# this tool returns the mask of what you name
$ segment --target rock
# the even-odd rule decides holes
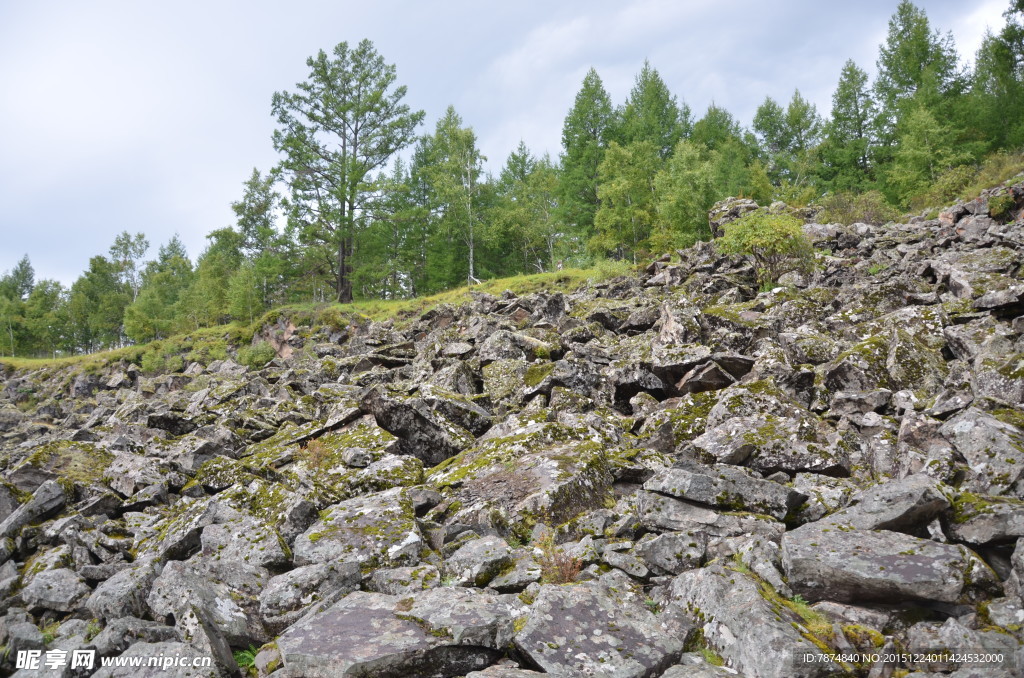
[[[277,633],[299,619],[310,605],[338,599],[358,588],[362,576],[358,563],[317,563],[296,568],[270,579],[265,587],[259,594],[259,608],[261,620],[270,633]]]
[[[725,465],[709,467],[699,472],[676,468],[670,469],[656,475],[644,483],[643,489],[728,510],[762,513],[780,520],[806,500],[807,496],[781,484],[764,480],[753,472]]]
[[[652,570],[659,574],[675,575],[687,570],[699,567],[703,564],[708,538],[704,532],[697,531],[690,533],[668,533],[659,535],[647,534],[638,541],[634,550]]]
[[[1018,488],[1018,482],[1024,470],[1024,432],[1014,426],[1003,422],[989,414],[972,407],[960,413],[942,425],[940,432],[967,461],[971,468],[977,475],[966,482],[966,487],[972,491],[984,494],[1006,494],[1016,491],[1020,497],[1024,492],[1024,488]]]
[[[64,489],[58,482],[51,480],[45,482],[36,489],[31,499],[18,507],[0,523],[0,539],[16,536],[25,525],[39,520],[64,507],[66,500],[66,493]]]
[[[157,622],[144,620],[130,616],[125,616],[117,619],[110,620],[105,627],[91,642],[99,656],[103,657],[116,655],[120,654],[137,641],[156,643],[180,640],[175,629]]]
[[[402,678],[412,675],[458,675],[493,664],[501,654],[497,650],[479,646],[454,644],[445,634],[433,635],[422,624],[405,616],[415,603],[411,600],[403,604],[400,598],[376,593],[354,592],[325,610],[290,627],[278,638],[277,645],[282,657],[284,676],[372,675],[382,678]]]
[[[30,609],[40,611],[73,612],[78,610],[91,591],[81,577],[69,568],[57,568],[43,571],[35,575],[21,592],[21,598]]]
[[[657,493],[641,491],[636,494],[636,501],[638,517],[645,528],[656,531],[667,531],[691,533],[700,531],[718,537],[735,536],[752,533],[778,536],[785,530],[785,526],[766,516],[751,513],[725,514],[698,504],[665,496]]]
[[[599,581],[567,586],[544,586],[530,609],[526,624],[515,636],[515,647],[546,673],[581,675],[647,678],[658,676],[676,661],[682,650],[683,642],[661,631],[657,618],[634,597],[617,595]]]
[[[156,566],[152,561],[143,561],[118,572],[98,585],[85,603],[85,607],[97,618],[110,620],[126,617],[143,617],[148,611],[147,598],[151,587],[158,574]]]
[[[1024,536],[1024,501],[1003,497],[982,496],[964,492],[959,495],[955,504],[955,510],[942,525],[951,538],[957,541],[979,546],[994,543],[1012,542]]]
[[[328,507],[317,522],[296,538],[293,548],[294,560],[299,565],[318,563],[358,563],[370,567],[414,565],[420,561],[420,551],[426,546],[415,524],[415,513],[407,489],[396,488],[387,491],[354,498]]]
[[[602,507],[611,495],[612,476],[601,435],[586,426],[568,426],[543,420],[520,426],[510,424],[507,429],[496,427],[480,439],[479,444],[432,470],[428,479],[449,501],[458,502],[459,510],[447,520],[493,529],[503,534],[527,519],[553,524],[561,524],[581,514]]]
[[[760,678],[806,678],[831,675],[834,669],[824,664],[808,664],[797,661],[802,653],[819,654],[820,648],[802,636],[798,626],[804,621],[775,598],[766,597],[753,577],[719,560],[707,567],[683,573],[673,580],[668,591],[669,605],[683,609],[694,619],[708,644],[742,675]]]
[[[821,527],[811,524],[786,533],[782,538],[782,555],[784,568],[793,591],[811,601],[826,600],[849,603],[912,601],[933,601],[943,603],[966,602],[979,595],[980,591],[998,589],[997,579],[989,567],[975,554],[965,547],[943,544],[894,532]]]
[[[927,475],[912,475],[903,479],[881,483],[854,495],[847,507],[817,522],[817,526],[843,526],[860,530],[886,530],[913,533],[929,523],[950,505],[943,492],[939,482]]]
[[[197,560],[168,562],[154,582],[146,602],[156,618],[174,617],[176,627],[184,638],[194,632],[201,623],[192,612],[193,607],[202,608],[207,619],[228,642],[237,647],[246,647],[251,644],[261,644],[270,638],[258,619],[259,594],[267,584],[269,577],[268,571],[237,562],[221,567],[217,561],[209,562],[200,556]]]
[[[498,536],[486,536],[467,543],[446,559],[444,569],[447,576],[454,579],[453,583],[458,586],[474,586],[482,589],[494,578],[512,565],[512,558],[507,543]]]
[[[374,416],[379,425],[400,439],[400,448],[403,453],[415,456],[431,467],[469,447],[474,440],[471,434],[431,409],[424,401],[413,398],[402,398],[385,394],[381,388],[373,388],[362,398],[362,407]]]
[[[432,565],[420,565],[422,566],[376,569],[366,583],[366,589],[373,592],[399,596],[414,593],[439,586],[441,582],[441,576],[438,568]]]
[[[678,664],[664,672],[661,678],[735,678],[736,674],[734,670],[709,663],[701,654],[692,652],[682,654]]]

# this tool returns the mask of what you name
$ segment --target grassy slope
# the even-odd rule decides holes
[[[0,358],[0,364],[19,370],[27,370],[76,366],[86,370],[98,369],[108,364],[122,360],[138,363],[145,353],[156,350],[170,353],[191,348],[194,352],[202,347],[229,344],[237,346],[250,342],[254,333],[265,324],[286,316],[297,324],[313,326],[336,323],[346,316],[355,315],[377,321],[394,318],[398,321],[415,319],[430,309],[444,304],[459,305],[472,300],[471,292],[499,295],[508,289],[520,296],[542,291],[572,291],[588,283],[598,282],[628,273],[633,269],[628,264],[607,263],[592,269],[573,269],[491,280],[472,287],[461,287],[426,297],[401,300],[369,300],[346,304],[294,304],[275,308],[249,326],[234,324],[205,328],[143,345],[132,346],[89,354],[55,358]]]

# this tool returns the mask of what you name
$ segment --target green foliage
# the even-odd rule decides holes
[[[721,155],[716,151],[707,151],[686,140],[679,142],[672,157],[665,168],[655,177],[655,187],[657,194],[657,223],[655,231],[651,238],[651,245],[654,252],[665,252],[677,247],[688,247],[700,240],[710,239],[707,213],[716,200],[716,165]]]
[[[772,214],[761,208],[725,225],[725,234],[715,242],[720,251],[726,254],[748,255],[754,258],[760,283],[773,283],[783,274],[790,271],[808,272],[813,268],[814,258],[812,245],[804,233],[800,219],[784,214]]]
[[[254,646],[250,645],[248,649],[234,651],[233,655],[236,663],[241,670],[246,673],[254,673],[255,669],[255,660],[259,650]]]
[[[622,117],[616,138],[621,145],[626,146],[639,142],[650,142],[656,149],[659,157],[664,161],[672,154],[677,144],[691,128],[689,108],[684,104],[681,108],[658,72],[646,59],[622,112]]]
[[[276,357],[276,352],[272,345],[265,341],[261,341],[251,346],[243,347],[238,350],[238,362],[252,369],[258,369],[263,367]]]
[[[558,189],[558,218],[579,238],[585,242],[592,237],[594,230],[594,220],[599,204],[597,192],[598,183],[598,169],[604,158],[614,120],[612,103],[597,72],[592,67],[585,77],[571,109],[565,119],[562,132],[562,144],[563,150]]]
[[[654,182],[661,164],[654,144],[648,141],[640,141],[624,147],[613,141],[599,169],[600,183],[599,194],[602,204],[595,217],[596,234],[589,243],[589,249],[598,254],[613,254],[617,258],[631,258],[635,264],[639,257],[646,254],[650,245],[648,241],[657,217],[657,199]]]
[[[819,201],[823,209],[818,218],[821,223],[839,223],[845,225],[856,223],[883,224],[899,218],[899,211],[887,203],[884,196],[879,191],[870,191],[865,193],[859,194],[844,192],[829,195]]]
[[[565,584],[573,582],[579,574],[582,568],[582,561],[565,553],[563,549],[556,545],[554,531],[546,528],[536,541],[536,546],[541,553],[537,560],[541,568],[541,583]]]

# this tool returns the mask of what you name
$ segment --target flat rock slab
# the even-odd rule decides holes
[[[283,661],[282,678],[332,678],[373,676],[377,678],[405,678],[409,676],[421,676],[425,678],[453,678],[471,671],[486,668],[501,656],[496,650],[475,646],[457,646],[442,634],[434,635],[420,622],[403,614],[401,608],[411,607],[411,601],[402,605],[400,597],[356,591],[324,611],[293,625],[280,636],[277,643]]]
[[[313,563],[356,562],[370,566],[413,565],[419,562],[419,553],[425,544],[416,527],[414,508],[408,493],[403,487],[352,499],[334,505],[322,512],[321,518],[295,540],[293,551],[294,562],[299,566]]]
[[[636,495],[637,515],[643,526],[651,530],[661,532],[669,531],[690,533],[703,532],[709,536],[722,537],[732,537],[747,534],[759,534],[778,538],[786,528],[783,524],[767,516],[751,513],[726,513],[698,504],[652,492],[641,490]]]
[[[989,587],[996,582],[994,572],[966,547],[943,544],[895,532],[822,527],[811,524],[786,533],[782,539],[782,558],[784,568],[793,591],[811,601],[826,600],[851,603],[913,601],[934,601],[946,603],[967,602],[976,587]]]
[[[806,500],[807,496],[781,484],[766,480],[747,470],[725,465],[713,468],[709,467],[705,472],[695,472],[679,468],[668,469],[656,475],[644,483],[643,489],[729,510],[766,514],[780,520]]]
[[[817,525],[842,525],[863,530],[911,531],[925,525],[951,505],[942,492],[942,485],[935,479],[923,474],[917,474],[871,487],[853,496],[849,506],[819,521]]]
[[[707,567],[684,573],[673,580],[669,592],[671,605],[681,607],[698,624],[706,640],[727,662],[730,667],[748,678],[814,678],[830,675],[834,668],[826,665],[805,664],[794,661],[803,653],[820,653],[820,649],[802,636],[796,625],[800,620],[784,606],[774,604],[763,596],[758,581],[720,560]],[[698,673],[678,673],[669,675],[702,675]],[[719,676],[705,671],[704,675]]]
[[[657,618],[637,602],[627,600],[599,582],[569,586],[544,586],[531,608],[528,622],[515,636],[515,646],[544,672],[560,675],[607,677],[612,678],[651,678],[659,675],[676,661],[684,647],[682,641],[664,632]]]
[[[951,539],[975,545],[1009,542],[1024,536],[1024,501],[1002,497],[991,497],[962,493],[957,504],[957,510],[944,526]]]

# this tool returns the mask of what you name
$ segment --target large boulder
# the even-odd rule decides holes
[[[545,672],[560,675],[601,676],[612,678],[653,678],[675,663],[683,648],[683,641],[665,632],[656,617],[644,607],[638,596],[602,581],[568,586],[544,586],[531,607],[526,623],[515,637],[515,647]]]

